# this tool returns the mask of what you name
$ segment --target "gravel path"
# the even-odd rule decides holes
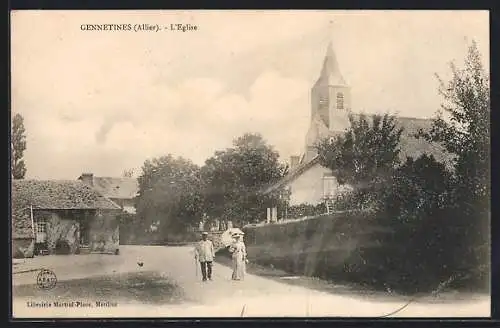
[[[80,255],[35,257],[15,266],[26,268],[48,268],[56,273],[58,280],[56,288],[48,291],[36,289],[36,271],[13,274],[13,317],[218,317],[222,316],[239,317],[317,317],[322,316],[339,317],[380,317],[395,311],[408,303],[409,298],[391,297],[362,297],[345,293],[336,294],[280,281],[250,274],[242,281],[230,281],[231,269],[218,263],[214,264],[214,281],[202,283],[199,270],[195,265],[191,247],[133,246],[121,246],[121,255]],[[486,295],[467,301],[434,302],[422,300],[412,302],[391,317],[443,317],[452,316],[473,317],[490,316],[490,299]],[[40,302],[44,300],[51,305],[56,300],[75,301],[93,304],[93,307],[29,307],[27,302]],[[95,307],[96,300],[110,306]]]

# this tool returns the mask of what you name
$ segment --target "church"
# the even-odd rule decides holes
[[[317,205],[334,198],[341,193],[350,190],[349,186],[339,184],[330,169],[322,166],[319,162],[319,158],[315,145],[326,138],[332,138],[345,132],[349,127],[349,115],[358,116],[360,115],[351,109],[351,87],[343,77],[331,41],[328,45],[319,77],[312,87],[310,95],[311,105],[310,124],[306,137],[302,155],[291,156],[289,164],[289,173],[277,183],[265,189],[264,194],[279,191],[287,196],[290,206],[305,204],[312,205]],[[416,158],[424,153],[431,154],[439,161],[447,162],[449,157],[441,146],[414,137],[420,128],[427,130],[432,126],[432,120],[406,117],[397,117],[397,125],[403,128],[400,145],[401,151],[400,155],[402,162],[408,157]],[[267,221],[275,221],[281,219],[283,214],[277,212],[277,208],[267,208]]]

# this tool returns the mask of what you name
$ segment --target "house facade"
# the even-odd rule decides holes
[[[302,154],[298,156],[292,156],[290,160],[290,171],[282,180],[264,190],[265,194],[273,192],[286,193],[289,206],[306,204],[311,205],[316,205],[326,202],[352,190],[350,186],[339,184],[336,178],[329,169],[320,164],[316,146],[320,141],[343,134],[350,127],[349,116],[359,117],[359,113],[353,112],[351,105],[351,88],[342,74],[331,42],[328,46],[319,77],[311,88],[311,95],[310,124],[305,139],[305,143]],[[419,129],[427,130],[431,128],[432,120],[403,117],[396,117],[398,126],[403,128],[400,157],[404,161],[408,157],[417,157],[423,153],[432,154],[438,161],[449,162],[450,158],[441,146],[415,137]],[[274,221],[280,219],[275,207],[267,208],[267,221]]]
[[[139,188],[137,179],[129,177],[99,177],[95,176],[91,173],[84,173],[77,179],[98,191],[102,195],[110,199],[121,207],[123,211],[130,214],[136,214],[135,202],[135,198],[138,192]]]
[[[121,211],[121,207],[80,181],[66,181],[52,180],[48,181],[32,180],[13,180],[12,185],[12,247],[13,257],[31,257],[42,253],[55,254],[74,254],[86,252],[119,253],[119,228],[117,216]]]

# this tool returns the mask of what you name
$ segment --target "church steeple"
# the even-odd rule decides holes
[[[323,65],[318,82],[324,85],[333,86],[345,86],[347,85],[340,71],[339,65],[335,53],[333,49],[333,44],[331,40],[328,45],[325,57],[323,63]]]
[[[350,87],[345,80],[341,73],[331,37],[329,37],[328,43],[319,78],[313,86],[311,90],[311,118],[310,127],[306,137],[306,152],[305,161],[311,160],[316,154],[315,145],[321,140],[343,132],[349,125],[348,114],[351,109],[351,102]],[[329,31],[332,31],[331,21]]]

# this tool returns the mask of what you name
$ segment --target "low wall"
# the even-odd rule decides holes
[[[17,239],[12,239],[12,257],[15,258],[29,258],[34,256],[34,239],[30,238],[15,238]]]

